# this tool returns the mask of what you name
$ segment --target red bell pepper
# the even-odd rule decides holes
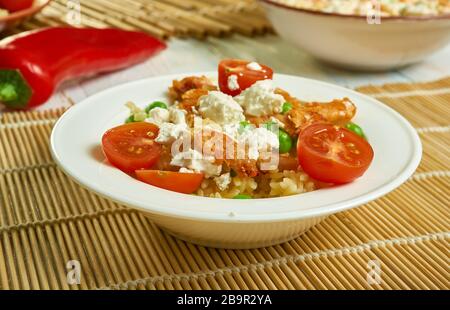
[[[0,102],[11,108],[23,109],[37,106],[46,102],[60,84],[67,80],[89,76],[104,72],[113,71],[133,65],[143,61],[166,47],[164,43],[155,38],[144,33],[114,29],[81,29],[65,27],[55,27],[30,32],[10,37],[0,41]]]

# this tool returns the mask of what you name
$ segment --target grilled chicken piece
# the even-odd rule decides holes
[[[355,115],[357,110],[355,105],[347,97],[342,99],[336,99],[330,102],[326,103],[321,103],[315,102],[307,103],[303,106],[307,114],[308,113],[316,113],[320,115],[328,122],[332,123],[336,125],[343,125],[351,121]]]
[[[292,135],[298,134],[302,128],[316,122],[328,122],[337,125],[343,125],[351,121],[355,115],[357,110],[355,105],[347,98],[333,100],[333,101],[324,103],[314,102],[303,102],[293,97],[287,92],[281,89],[277,89],[275,92],[281,95],[289,102],[293,105],[293,109],[284,115],[275,116],[286,125],[285,131]]]
[[[178,106],[180,108],[185,110],[189,112],[193,112],[193,110],[192,109],[198,105],[198,102],[200,98],[201,97],[208,94],[208,90],[204,89],[191,89],[183,94],[181,97],[181,100]]]
[[[240,177],[254,177],[259,174],[258,161],[246,158],[240,158],[238,155],[238,145],[236,141],[222,132],[211,130],[202,130],[201,133],[202,136],[201,143],[204,157],[210,155],[216,157],[216,164],[225,164],[230,169],[234,170]],[[216,148],[221,146],[223,150],[216,150]],[[196,144],[197,150],[201,145]],[[200,139],[193,141],[198,143]],[[248,150],[246,150],[246,155],[248,154]],[[201,134],[199,132],[195,134]]]
[[[176,101],[182,101],[182,96],[187,92],[194,89],[199,89],[209,91],[213,90],[217,90],[217,87],[213,84],[211,80],[205,76],[195,77],[197,76],[192,76],[181,79],[183,80],[174,80],[171,87],[169,89],[168,93],[171,100]]]

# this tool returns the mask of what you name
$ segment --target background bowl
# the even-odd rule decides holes
[[[27,9],[16,12],[9,15],[5,17],[0,17],[0,33],[3,31],[17,26],[24,22],[42,10],[45,6],[49,4],[51,0],[35,0],[33,6]]]
[[[383,17],[380,24],[369,24],[366,16],[351,16],[300,9],[266,0],[260,0],[269,19],[280,36],[308,52],[319,60],[344,68],[361,70],[378,71],[393,69],[418,62],[450,43],[450,15],[435,16],[401,17]]]

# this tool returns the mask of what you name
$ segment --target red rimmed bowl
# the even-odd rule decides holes
[[[6,30],[17,26],[24,22],[42,10],[46,6],[50,3],[51,0],[35,0],[33,6],[27,9],[12,13],[4,17],[0,17],[0,33]]]
[[[450,15],[390,17],[382,17],[379,24],[369,22],[367,16],[347,15],[322,12],[298,8],[276,2],[272,0],[260,0],[260,1],[275,29],[281,37],[306,51],[319,60],[345,68],[370,71],[380,71],[393,69],[419,62],[447,45],[450,41]]]

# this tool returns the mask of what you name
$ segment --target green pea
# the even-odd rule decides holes
[[[131,123],[135,122],[134,117],[134,115],[130,115],[125,121],[125,123]]]
[[[346,128],[360,136],[365,139],[366,139],[366,135],[364,133],[363,129],[361,127],[354,123],[351,122],[346,125]]]
[[[293,106],[290,102],[285,102],[283,105],[282,110],[282,114],[285,114],[291,110],[292,110]]]
[[[279,132],[279,150],[281,154],[288,153],[289,153],[293,146],[293,141],[289,134],[283,130],[280,129]]]
[[[236,196],[232,198],[235,199],[251,199],[253,198],[249,195],[243,194],[238,194],[240,195],[236,195]]]
[[[145,110],[146,113],[148,113],[153,109],[158,107],[159,108],[167,109],[168,108],[166,104],[162,102],[158,101],[156,101],[154,102],[148,106]]]

